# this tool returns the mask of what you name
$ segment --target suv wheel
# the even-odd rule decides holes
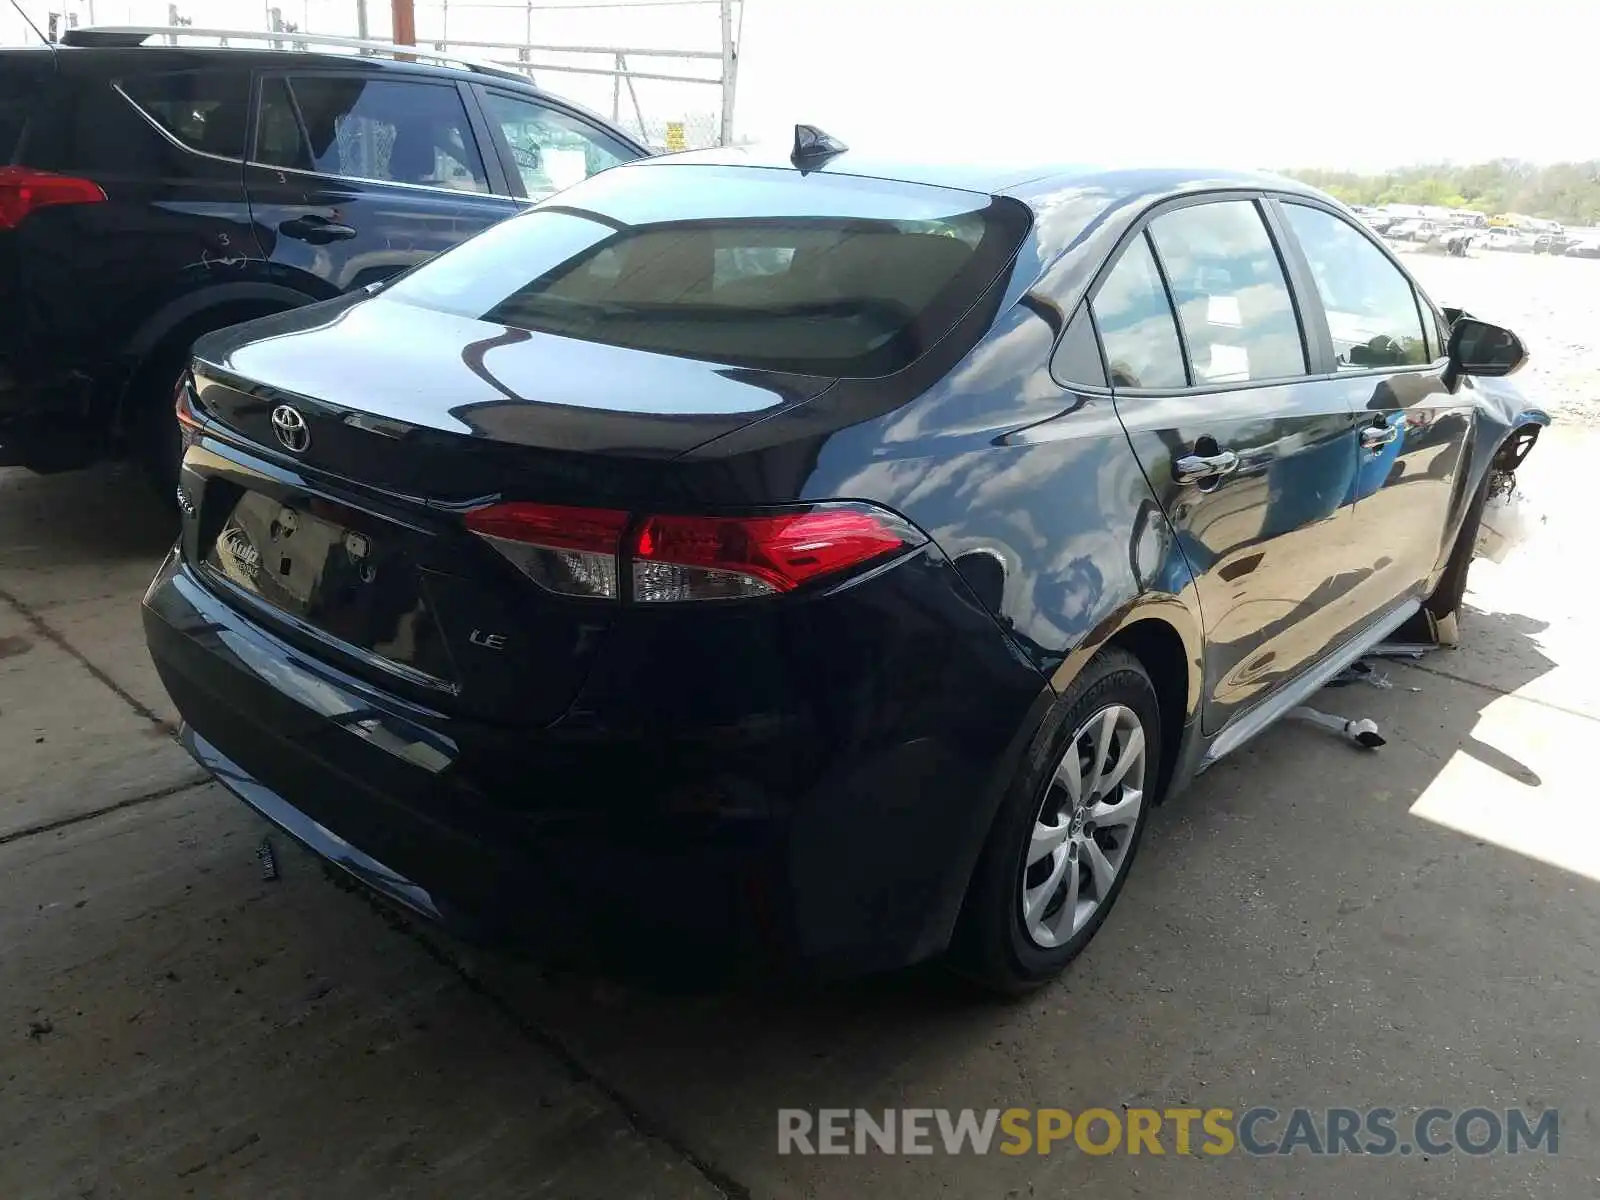
[[[153,355],[141,372],[133,397],[135,408],[129,428],[131,451],[164,503],[175,506],[175,497],[183,451],[182,441],[175,414],[174,399],[178,382],[188,361],[191,339],[185,338]]]
[[[170,336],[146,358],[128,392],[132,408],[127,427],[129,450],[164,501],[175,507],[183,447],[174,409],[176,387],[188,363],[194,342],[204,334],[281,310],[284,306],[264,303],[212,310]]]
[[[1053,978],[1087,945],[1106,918],[1124,885],[1156,796],[1162,747],[1158,699],[1147,672],[1132,654],[1113,648],[1101,651],[1062,697],[1031,752],[1028,768],[1003,802],[976,869],[952,952],[956,968],[986,986],[1005,993],[1022,993]]]

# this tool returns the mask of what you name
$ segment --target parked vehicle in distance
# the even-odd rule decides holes
[[[1427,243],[1435,241],[1442,233],[1441,227],[1432,221],[1419,219],[1408,219],[1400,222],[1390,227],[1384,236],[1394,240]]]
[[[1564,252],[1566,256],[1581,258],[1600,258],[1600,240],[1580,240],[1567,247]]]
[[[1557,255],[1564,254],[1567,248],[1578,240],[1564,233],[1545,233],[1534,236],[1534,253]]]
[[[1489,230],[1484,234],[1474,239],[1474,245],[1484,249],[1516,253],[1533,253],[1537,245],[1533,237],[1518,230],[1507,227],[1496,227]]]
[[[1245,742],[1402,626],[1451,621],[1461,601],[1490,469],[1514,470],[1546,420],[1504,380],[1525,358],[1513,333],[1433,304],[1380,241],[1323,194],[1283,178],[1216,171],[985,170],[874,159],[802,126],[793,154],[743,148],[649,159],[603,173],[377,289],[254,321],[201,339],[177,401],[186,436],[180,539],[144,598],[146,639],[195,757],[250,806],[398,902],[554,953],[869,970],[941,955],[996,989],[1018,990],[1051,978],[1092,938],[1123,887],[1154,803]]]
[[[74,30],[60,48],[0,49],[0,266],[0,293],[20,299],[0,326],[0,462],[45,470],[66,469],[130,451],[147,465],[168,497],[176,484],[179,441],[170,401],[195,337],[242,320],[324,299],[387,278],[572,182],[645,152],[623,132],[535,88],[514,73],[376,56],[220,47],[148,45],[140,32]]]

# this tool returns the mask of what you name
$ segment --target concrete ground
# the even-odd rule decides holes
[[[47,479],[0,471],[0,1196],[588,1197],[1045,1196],[1091,1187],[1104,1196],[1582,1197],[1600,1194],[1600,817],[1588,752],[1600,739],[1600,638],[1593,633],[1587,476],[1600,436],[1575,430],[1541,444],[1524,475],[1549,520],[1510,563],[1477,565],[1462,648],[1383,668],[1393,685],[1332,691],[1325,704],[1376,717],[1391,742],[1367,755],[1304,726],[1278,726],[1155,815],[1135,875],[1108,927],[1062,981],[1019,1003],[979,1003],[930,973],[790,991],[669,998],[568,977],[463,947],[391,916],[276,837],[280,880],[264,882],[255,851],[267,827],[200,775],[172,740],[174,716],[144,653],[135,603],[169,535],[136,479],[107,472]],[[779,1157],[779,1107],[1173,1107],[1558,1108],[1559,1154],[1321,1159],[1167,1156]]]

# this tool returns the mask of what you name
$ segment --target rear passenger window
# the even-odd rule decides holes
[[[122,93],[151,120],[189,149],[232,159],[243,158],[249,101],[249,75],[241,71],[198,71],[131,78],[121,82]]]
[[[1280,261],[1255,203],[1248,201],[1226,201],[1185,207],[1155,218],[1150,230],[1166,272],[1185,338],[1196,385],[1275,379],[1306,374],[1307,366],[1298,322]]]
[[[1187,381],[1172,310],[1145,236],[1141,235],[1130,244],[1101,286],[1091,306],[1114,387],[1145,388],[1182,388]]]
[[[1326,314],[1340,371],[1421,364],[1430,360],[1417,300],[1408,280],[1370,240],[1336,215],[1303,205],[1286,203],[1282,209],[1310,264]]]
[[[309,76],[267,80],[264,87],[256,158],[260,163],[352,178],[481,192],[488,191],[486,174],[460,98],[454,86],[333,76]]]

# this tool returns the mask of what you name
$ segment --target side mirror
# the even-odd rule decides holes
[[[1451,326],[1447,348],[1452,385],[1456,376],[1465,375],[1487,377],[1507,376],[1517,370],[1526,362],[1527,352],[1519,337],[1509,330],[1463,314]]]

